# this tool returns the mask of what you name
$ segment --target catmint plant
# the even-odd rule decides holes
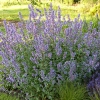
[[[20,12],[19,15],[21,20],[18,24],[18,28],[16,28],[15,24],[4,21],[5,31],[6,29],[6,35],[1,32],[0,33],[0,56],[2,56],[2,65],[4,66],[1,71],[2,73],[2,85],[5,89],[9,91],[20,90],[20,96],[22,96],[27,100],[55,100],[55,98],[59,98],[56,88],[58,86],[67,79],[71,81],[75,81],[75,80],[79,83],[83,83],[86,79],[92,75],[92,70],[93,72],[96,68],[96,63],[100,57],[100,32],[95,29],[92,28],[91,23],[88,25],[86,33],[83,33],[83,29],[84,23],[79,17],[81,16],[79,14],[78,17],[73,20],[72,21],[68,15],[68,19],[67,20],[64,16],[62,21],[61,16],[61,10],[59,6],[57,11],[53,10],[53,7],[51,3],[49,10],[44,9],[44,16],[40,13],[38,12],[41,12],[31,5],[28,6],[29,10],[29,18],[26,22],[23,18]],[[45,20],[43,20],[43,17],[45,17]]]
[[[90,96],[94,96],[95,98],[96,100],[96,98],[100,98],[100,62],[98,60],[96,67],[96,68],[93,75],[92,76],[89,80],[88,84],[87,85],[87,89],[89,90],[89,94]],[[97,96],[98,97],[96,97],[96,96]]]

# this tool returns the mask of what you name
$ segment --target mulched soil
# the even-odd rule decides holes
[[[17,23],[20,21],[10,20],[5,20],[8,22],[15,23],[17,26]],[[0,20],[0,26],[3,26],[3,20]]]

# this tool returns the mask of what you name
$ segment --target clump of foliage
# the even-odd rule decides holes
[[[82,5],[78,10],[78,12],[85,14],[89,12],[92,5],[86,4],[82,4]],[[80,3],[80,5],[81,5],[81,4]]]
[[[0,93],[0,100],[19,100],[19,99],[13,96],[9,95],[5,93]]]
[[[94,72],[94,73],[91,78],[87,86],[87,87],[89,91],[89,93],[91,100],[95,99],[93,100],[100,100],[100,62],[98,62],[98,65],[95,71]]]
[[[88,96],[87,91],[85,86],[81,85],[78,85],[74,83],[76,82],[65,81],[67,82],[63,83],[59,86],[59,90],[60,100],[88,100],[89,99]]]
[[[96,14],[100,15],[100,3],[96,4],[92,7],[90,9],[89,14],[92,15],[96,15]]]
[[[37,5],[41,4],[41,0],[28,0],[30,1],[32,5]]]
[[[57,2],[65,4],[72,5],[79,2],[81,0],[58,0]],[[44,0],[29,0],[32,4],[33,5],[37,5],[42,4],[42,1]],[[51,2],[55,2],[55,0],[48,0]]]
[[[81,0],[81,3],[85,3],[92,4],[99,2],[99,0]]]
[[[70,5],[74,4],[74,0],[60,0],[60,2]]]
[[[54,11],[51,3],[49,10],[44,9],[44,16],[41,15],[41,10],[37,9],[36,9],[30,5],[29,4],[29,9],[30,13],[29,16],[29,20],[25,21],[22,18],[22,16],[20,12],[19,15],[21,20],[18,24],[18,25],[17,29],[16,26],[12,23],[8,23],[4,20],[5,31],[6,29],[6,35],[1,32],[0,33],[0,54],[2,57],[2,63],[4,66],[1,71],[2,79],[2,87],[4,87],[8,92],[11,91],[15,91],[19,90],[20,96],[22,96],[27,100],[53,100],[58,99],[59,95],[56,89],[60,84],[68,79],[71,81],[75,80],[78,83],[83,83],[91,76],[93,71],[95,70],[96,62],[99,59],[100,55],[100,29],[96,30],[98,29],[93,28],[91,23],[87,25],[86,29],[87,27],[86,33],[83,33],[83,29],[84,23],[80,18],[79,14],[78,17],[73,20],[72,21],[68,15],[68,17],[67,21],[64,16],[62,21],[61,18],[61,11],[59,6],[57,11]],[[45,16],[45,20],[41,19]],[[100,24],[98,24],[98,27],[100,27]]]

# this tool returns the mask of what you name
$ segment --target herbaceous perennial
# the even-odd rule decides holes
[[[98,22],[98,24],[97,29],[93,28],[93,24],[92,22],[86,26],[87,30],[86,29],[84,33],[83,27],[85,27],[85,21],[80,20],[80,15],[78,15],[78,17],[73,20],[71,20],[69,16],[66,20],[66,16],[62,18],[61,15],[61,10],[59,6],[57,11],[53,10],[52,3],[49,10],[45,9],[44,10],[44,14],[45,20],[42,20],[43,16],[40,10],[35,8],[30,5],[28,6],[30,14],[29,13],[29,18],[27,21],[23,20],[21,13],[19,13],[20,18],[20,22],[18,23],[18,27],[16,27],[14,23],[12,23],[4,21],[4,26],[6,31],[6,35],[2,32],[0,32],[0,54],[2,57],[2,61],[1,63],[5,66],[1,69],[2,75],[2,87],[6,89],[6,91],[16,90],[20,90],[20,93],[23,93],[26,100],[43,100],[48,99],[53,100],[58,97],[56,89],[56,86],[60,85],[63,82],[67,79],[69,79],[72,81],[76,80],[76,81],[80,83],[85,82],[86,79],[92,75],[92,72],[96,70],[97,66],[97,62],[100,57],[100,22]]]

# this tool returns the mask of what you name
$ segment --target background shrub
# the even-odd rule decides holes
[[[96,15],[96,14],[100,15],[100,3],[97,4],[90,8],[89,14],[92,15]]]
[[[86,3],[93,4],[99,2],[99,0],[81,0],[82,3]]]
[[[5,6],[17,5],[26,4],[30,1],[27,0],[2,0],[4,1],[0,1],[0,5]]]
[[[81,0],[57,0],[58,1],[56,2],[68,4],[71,5],[80,1]],[[38,5],[40,2],[41,4],[43,0],[28,0],[31,1],[32,4],[34,5]],[[52,3],[52,1],[56,1],[56,0],[50,0]]]
[[[100,62],[98,62],[98,65],[95,71],[94,72],[94,73],[91,78],[87,86],[87,88],[88,88],[91,100],[95,99],[96,100],[100,100]]]

